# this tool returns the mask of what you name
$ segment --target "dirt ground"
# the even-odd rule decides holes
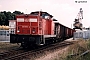
[[[14,44],[9,43],[11,42],[0,42],[0,53],[13,49],[20,47],[18,46],[20,45]]]
[[[62,49],[59,50],[59,49],[52,53],[49,53],[46,55],[36,59],[37,60],[54,60],[56,58],[61,57],[59,55],[63,54],[68,48],[67,46],[66,48]]]
[[[60,48],[61,49],[57,49],[53,52],[48,52],[47,50],[46,54],[40,57],[35,59],[36,60],[56,60],[57,57],[57,59],[58,60],[58,57],[62,56],[62,54],[65,54],[68,48],[68,46],[62,49]],[[7,51],[8,50],[14,49],[20,47],[20,45],[15,44],[11,44],[8,42],[0,42],[0,53],[3,52]],[[65,41],[69,41],[76,42],[78,40],[73,40],[72,38]],[[59,59],[59,60],[60,60],[61,59]]]
[[[63,53],[63,55],[68,52],[65,52],[68,50],[68,46],[66,47],[61,49],[61,48],[56,50],[53,52],[52,53],[46,52],[46,55],[43,56],[39,58],[37,58],[34,60],[60,60],[60,58],[62,55]],[[79,40],[73,40],[72,38],[65,41],[77,42]],[[61,60],[63,60],[62,58]],[[58,59],[56,59],[56,58],[57,58]]]

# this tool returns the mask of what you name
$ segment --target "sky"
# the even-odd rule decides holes
[[[0,11],[8,11],[12,12],[16,10],[19,11],[23,12],[27,14],[29,14],[31,12],[36,11],[40,11],[41,10],[47,12],[52,15],[55,16],[53,17],[59,21],[59,23],[60,23],[66,26],[71,28],[72,26],[73,28],[73,24],[76,17],[81,7],[83,10],[83,17],[82,24],[83,22],[83,27],[90,27],[90,16],[89,18],[90,14],[90,0],[5,0],[0,0]],[[80,3],[79,2],[79,1],[85,1]],[[78,2],[76,3],[75,1],[76,1]]]

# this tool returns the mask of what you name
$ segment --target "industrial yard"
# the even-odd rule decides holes
[[[74,60],[82,59],[80,60],[84,59],[85,60],[85,59],[89,60],[89,57],[88,56],[90,52],[89,49],[90,51],[89,43],[90,45],[89,41],[90,42],[89,40],[90,36],[90,30],[83,30],[82,26],[77,26],[77,20],[76,23],[75,28],[73,28],[73,29],[63,25],[62,24],[58,22],[54,22],[54,20],[58,21],[55,19],[51,20],[52,16],[53,15],[48,14],[47,12],[37,11],[35,12],[31,12],[31,15],[26,15],[28,14],[22,15],[17,15],[17,19],[15,20],[9,20],[9,27],[4,26],[0,26],[0,59],[5,60],[10,60],[14,59],[19,60],[69,60],[76,59]],[[42,15],[39,14],[45,14],[49,16],[51,18],[41,18],[42,20],[39,19],[37,20],[36,17],[38,17],[38,18]],[[36,24],[38,24],[37,22],[38,21],[39,21],[39,24],[40,26],[37,25],[37,26],[39,27],[37,31],[35,23]],[[41,21],[45,25],[41,26],[40,23],[41,25]],[[75,29],[80,29],[79,31]],[[78,22],[79,24],[79,21],[77,18]],[[48,33],[46,32],[44,31],[48,31]],[[38,15],[35,15],[37,13]],[[51,19],[50,20],[50,21],[47,20]],[[44,26],[46,25],[47,23],[47,26]],[[34,14],[35,16],[33,16]],[[43,15],[41,16],[43,17]],[[80,17],[81,19],[81,16]],[[29,20],[30,19],[32,20]],[[49,29],[50,28],[52,29]]]
[[[90,16],[90,9],[89,4],[90,6],[90,1],[88,0],[83,1],[71,0],[50,0],[38,0],[40,1],[34,0],[14,0],[16,1],[8,0],[1,0],[0,3],[0,60],[90,60]]]

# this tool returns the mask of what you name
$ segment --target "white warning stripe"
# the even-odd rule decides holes
[[[37,22],[37,19],[35,18],[31,18],[30,17],[29,22]]]
[[[17,22],[24,22],[24,18],[17,18]]]

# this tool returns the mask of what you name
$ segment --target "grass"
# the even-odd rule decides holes
[[[67,48],[69,49],[61,55],[60,54],[58,58],[55,58],[55,60],[90,60],[90,52],[83,56],[80,56],[81,54],[88,50],[90,50],[90,40],[85,40],[79,39],[76,43],[76,44],[71,45]]]

